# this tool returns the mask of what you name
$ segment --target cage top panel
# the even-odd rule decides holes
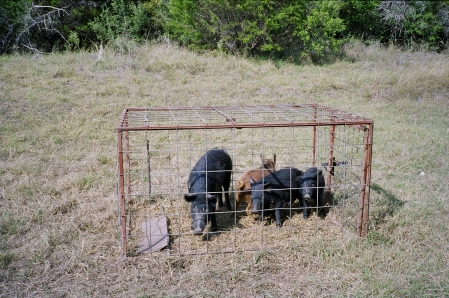
[[[139,108],[125,108],[121,116],[117,129],[119,131],[160,130],[203,129],[234,128],[273,127],[312,126],[347,125],[352,125],[365,131],[366,126],[373,123],[371,120],[339,110],[316,104],[286,105],[278,105],[252,106],[182,106]]]

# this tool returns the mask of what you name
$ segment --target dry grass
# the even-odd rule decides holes
[[[406,53],[395,50],[356,44],[347,47],[348,60],[323,67],[256,62],[214,53],[200,55],[167,44],[107,50],[100,62],[96,53],[82,52],[37,57],[19,56],[0,56],[0,297],[276,297],[280,296],[357,297],[449,297],[449,187],[448,173],[449,123],[449,56],[429,53]],[[124,106],[260,104],[313,102],[326,105],[375,120],[371,199],[371,232],[366,240],[349,236],[328,240],[319,236],[293,238],[277,247],[248,252],[181,257],[141,256],[124,260],[120,258],[119,231],[117,224],[115,127]]]

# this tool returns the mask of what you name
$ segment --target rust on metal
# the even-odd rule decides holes
[[[302,127],[300,142],[306,139],[306,144],[301,143],[300,147],[309,147],[303,153],[308,166],[327,166],[325,195],[327,206],[341,186],[351,192],[351,208],[353,208],[351,220],[340,223],[342,230],[351,228],[354,234],[362,237],[367,235],[369,222],[369,204],[373,135],[373,121],[350,113],[316,104],[274,104],[276,105],[205,106],[124,107],[116,128],[117,137],[118,213],[121,236],[122,255],[127,257],[127,252],[135,240],[130,236],[132,231],[127,221],[133,214],[134,210],[126,210],[129,203],[134,201],[134,196],[147,197],[150,205],[150,196],[164,196],[166,192],[179,188],[178,182],[173,188],[161,189],[156,175],[152,182],[152,171],[157,171],[159,159],[158,155],[160,144],[151,144],[148,140],[140,145],[135,144],[137,132],[160,131],[175,131],[175,140],[178,141],[178,134],[189,134],[188,130],[206,130],[220,129],[291,128],[290,143],[285,143],[284,148],[289,148],[291,155],[299,144],[293,145],[293,127]],[[343,167],[335,172],[340,176],[333,176],[331,169],[334,169],[335,155],[339,160],[346,152],[346,145],[356,152],[354,160],[344,160]],[[151,240],[153,225],[150,220],[141,227],[150,233],[144,235],[150,240],[140,247],[151,247],[155,243],[159,243],[158,239]],[[138,178],[135,173],[136,158],[146,159],[146,167]],[[166,149],[168,160],[177,158],[179,144],[175,143],[174,149],[170,148]],[[176,160],[177,174],[172,168],[165,171],[164,180],[176,175],[179,182],[179,165]],[[261,142],[262,152],[268,140],[243,140],[243,144]],[[340,131],[346,132],[347,128],[355,138],[348,142]],[[142,189],[143,183],[148,185],[143,194],[131,193]],[[182,143],[179,150],[189,150],[189,143]],[[179,231],[172,234],[179,238],[177,243],[181,243],[180,238],[185,235]],[[206,253],[209,252],[209,237],[207,233]],[[141,146],[146,145],[143,150],[136,150],[135,146]],[[346,184],[345,178],[351,176],[350,184]],[[270,148],[280,148],[281,144],[277,143]],[[167,218],[170,223],[172,214],[167,213]],[[171,236],[166,233],[167,237],[163,236],[165,242]],[[178,211],[176,220],[180,222],[180,215]],[[233,140],[233,146],[235,151],[237,142]],[[260,242],[264,242],[264,234],[262,233]],[[185,252],[180,254],[197,254],[194,252]],[[345,200],[345,193],[338,199]],[[224,252],[235,252],[226,248]],[[174,144],[169,140],[167,146]],[[131,219],[132,228],[136,228]],[[183,173],[187,172],[184,164]],[[261,148],[250,148],[255,151]],[[302,132],[306,131],[304,139]],[[192,147],[199,145],[191,143]],[[181,193],[175,193],[178,198]],[[237,212],[233,217],[237,219]],[[234,229],[235,236],[238,230]]]
[[[372,152],[373,124],[368,127],[370,128],[365,131],[365,146],[364,151],[363,172],[361,178],[361,184],[359,204],[359,210],[357,226],[357,235],[360,236],[366,237],[368,232],[369,212],[369,202],[370,182],[371,170]]]
[[[312,146],[312,166],[315,166],[316,164],[316,145],[317,147],[316,140],[316,126],[313,126]],[[317,108],[314,108],[313,117],[313,118],[316,122],[317,116]]]
[[[269,105],[267,106],[227,106],[195,107],[191,106],[179,107],[130,108],[125,108],[117,128],[118,131],[171,130],[212,129],[246,128],[269,127],[320,126],[341,125],[351,125],[365,131],[367,125],[371,124],[372,121],[337,110],[328,108],[320,105]],[[142,120],[145,114],[148,121]],[[167,117],[167,112],[170,112],[170,117]],[[314,111],[313,117],[309,115]],[[128,125],[123,125],[128,121]]]
[[[370,186],[371,174],[372,152],[373,126],[373,125],[370,125],[367,131],[367,136],[365,141],[365,145],[366,159],[365,157],[366,164],[364,167],[365,187],[364,196],[363,217],[362,222],[363,226],[362,231],[362,236],[366,237],[368,233],[369,215],[369,202]]]
[[[325,198],[326,204],[330,204],[331,192],[331,178],[334,172],[330,170],[333,169],[333,164],[335,159],[334,154],[335,131],[335,125],[332,125],[330,128],[329,152],[328,167],[327,175],[326,180]]]
[[[119,217],[121,229],[122,256],[126,257],[127,253],[126,229],[125,196],[125,180],[124,176],[123,155],[123,146],[122,135],[119,131],[117,134],[117,140],[118,162],[118,167],[119,189],[118,187],[119,195]]]

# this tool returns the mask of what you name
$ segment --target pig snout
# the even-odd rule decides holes
[[[193,229],[195,235],[202,235],[207,222],[207,214],[206,207],[204,206],[200,206],[192,204],[192,208],[191,213],[193,225],[192,229]]]
[[[197,219],[193,221],[193,233],[196,235],[202,235],[203,233],[203,231],[206,225],[206,222],[204,220],[200,219]]]
[[[202,235],[203,233],[203,229],[202,229],[198,227],[194,229],[194,234],[197,235]]]

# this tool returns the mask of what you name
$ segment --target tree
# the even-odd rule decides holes
[[[429,45],[430,48],[436,50],[447,47],[449,35],[449,22],[448,17],[449,8],[448,1],[403,1],[381,1],[377,9],[378,9],[382,18],[382,23],[387,26],[389,35],[389,40],[396,44],[406,46],[411,46],[424,43]]]
[[[104,4],[101,12],[89,25],[95,33],[97,39],[105,42],[116,39],[120,36],[125,36],[128,38],[139,41],[146,39],[154,39],[161,35],[162,28],[158,18],[159,12],[162,8],[163,4],[163,0],[139,1],[113,0],[108,5]]]
[[[169,19],[167,29],[171,37],[183,44],[192,48],[211,49],[218,49],[235,54],[246,55],[255,55],[299,58],[310,53],[313,59],[335,50],[340,44],[336,37],[344,29],[344,25],[338,15],[341,6],[340,2],[327,0],[320,1],[290,0],[275,1],[269,0],[200,0],[196,1],[182,0],[172,0],[169,4]]]
[[[385,30],[381,23],[381,17],[377,8],[381,1],[382,0],[366,0],[362,1],[358,0],[344,0],[341,7],[340,16],[344,21],[346,29],[344,33],[345,37],[352,37],[364,40],[381,40],[385,34]]]
[[[6,2],[0,9],[0,54],[16,51],[43,51],[45,52],[83,46],[91,39],[91,35],[86,27],[87,21],[95,15],[97,6],[104,1],[85,1],[61,0],[41,1],[39,5],[34,4],[32,0],[22,0],[18,2],[11,0],[2,0]]]
[[[322,62],[332,56],[338,51],[345,41],[340,34],[346,29],[343,21],[339,16],[342,5],[341,1],[325,0],[320,1],[308,1],[306,16],[305,21],[300,24],[295,32],[301,39],[303,45],[302,56],[308,56],[315,62]]]

